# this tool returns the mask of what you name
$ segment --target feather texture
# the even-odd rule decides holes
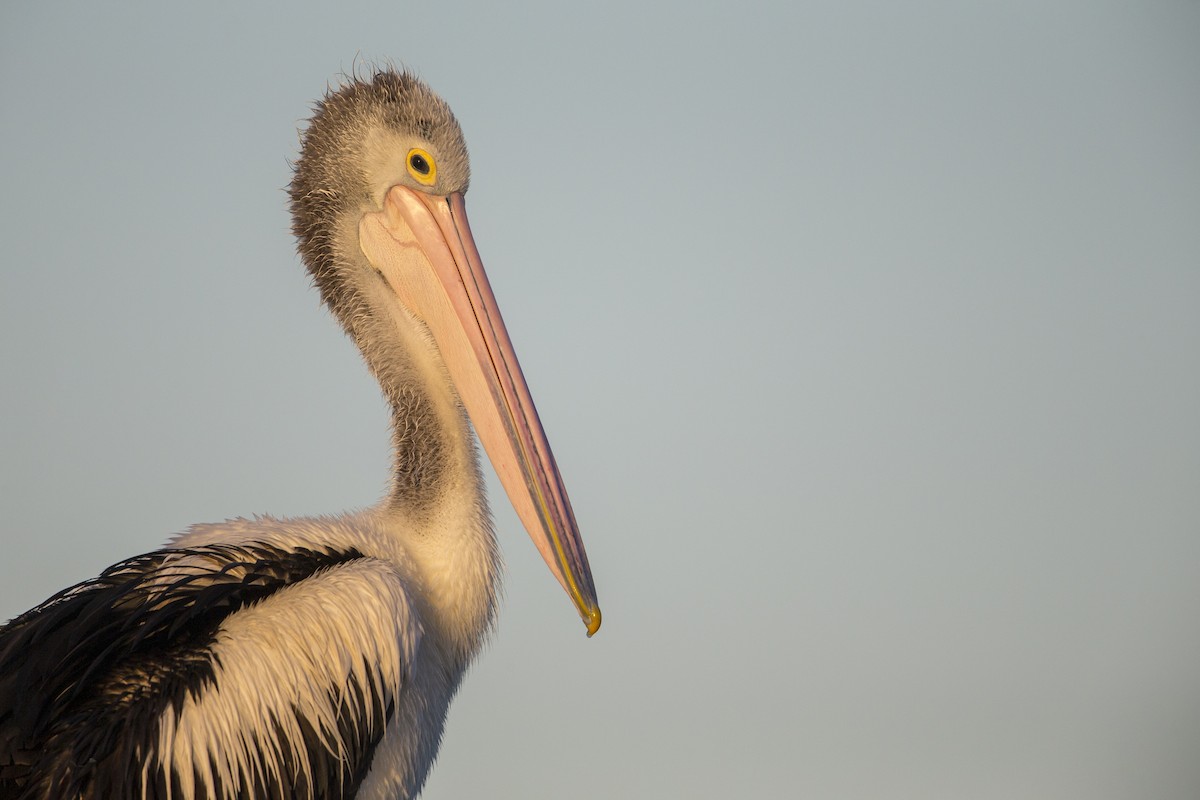
[[[420,637],[400,580],[387,564],[354,551],[281,550],[254,544],[160,550],[114,565],[97,578],[63,591],[0,630],[0,796],[21,798],[196,797],[349,797],[358,789],[394,709]]]

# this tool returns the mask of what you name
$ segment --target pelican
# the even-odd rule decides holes
[[[500,567],[472,426],[525,528],[592,635],[602,622],[593,580],[569,501],[473,241],[465,210],[470,165],[462,132],[448,105],[409,72],[380,68],[328,92],[308,122],[289,192],[298,250],[324,302],[358,346],[390,405],[394,460],[389,491],[375,507],[342,516],[286,519],[260,517],[193,526],[155,551],[120,562],[93,579],[68,588],[0,628],[0,796],[7,798],[409,798],[418,794],[436,756],[449,703],[495,618]]]

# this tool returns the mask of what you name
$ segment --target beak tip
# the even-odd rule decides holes
[[[585,619],[587,626],[587,635],[589,639],[598,631],[601,625],[601,613],[598,606],[593,606],[589,611]]]

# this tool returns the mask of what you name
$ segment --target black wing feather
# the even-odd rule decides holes
[[[178,709],[189,693],[197,694],[215,678],[208,647],[221,622],[237,610],[316,573],[363,557],[358,551],[281,550],[264,545],[213,545],[154,551],[114,565],[95,578],[62,591],[0,629],[0,798],[101,798],[134,796],[165,797],[173,784],[175,797],[182,797],[177,775],[143,775],[141,769],[157,740],[156,720],[169,705]],[[256,796],[318,798],[352,796],[364,777],[392,709],[392,698],[380,697],[374,686],[355,686],[352,693],[372,712],[373,720],[356,720],[345,702],[337,731],[351,756],[345,764],[328,751],[319,732],[307,727],[304,745],[313,773],[312,785],[256,786]]]

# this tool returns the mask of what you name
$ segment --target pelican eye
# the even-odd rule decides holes
[[[432,155],[422,148],[413,148],[408,152],[407,165],[409,173],[418,183],[428,186],[435,185],[437,172],[436,163]]]

